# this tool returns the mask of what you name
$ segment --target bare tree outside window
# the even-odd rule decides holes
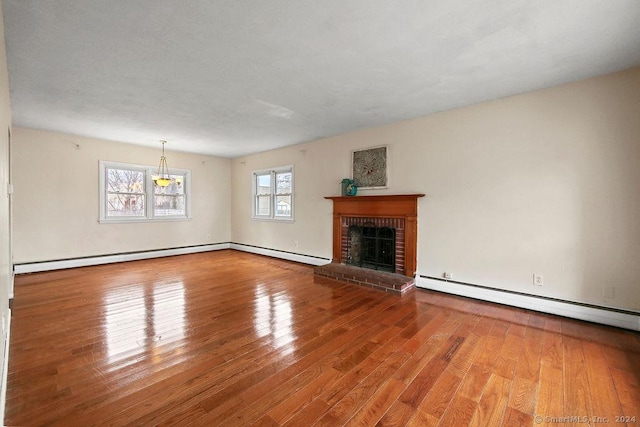
[[[285,217],[291,217],[292,182],[292,174],[289,170],[284,172],[275,172],[276,180],[276,216]]]
[[[100,214],[99,223],[149,222],[158,221],[171,221],[182,220],[191,218],[190,212],[191,172],[185,169],[173,169],[169,175],[170,181],[166,186],[156,185],[153,180],[156,169],[152,166],[138,165],[106,161],[100,161]]]
[[[144,189],[145,173],[141,171],[106,168],[107,188],[107,216],[111,217],[132,216],[136,217],[141,216],[145,216],[145,193]]]

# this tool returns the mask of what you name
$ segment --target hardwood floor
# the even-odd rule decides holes
[[[418,289],[404,298],[326,279],[314,279],[312,267],[228,250],[214,252],[26,275],[16,277],[5,421],[6,425],[195,425],[328,426],[417,425],[424,426],[555,425],[583,421],[580,417],[607,419],[612,424],[640,425],[640,339],[636,333]]]

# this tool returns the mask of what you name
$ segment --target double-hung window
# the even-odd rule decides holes
[[[170,174],[171,182],[168,186],[162,187],[158,186],[154,186],[153,202],[153,216],[157,218],[162,217],[182,217],[186,216],[186,203],[185,184],[186,178],[185,174],[174,174]]]
[[[253,172],[253,217],[259,219],[286,220],[294,220],[294,181],[293,166],[288,166]]]
[[[153,177],[156,167],[101,161],[100,166],[100,222],[125,222],[190,219],[190,170],[172,169],[170,176],[171,180],[169,185],[162,187],[154,184]]]
[[[106,167],[104,171],[106,188],[106,206],[105,217],[110,218],[125,218],[129,217],[138,218],[146,216],[146,199],[145,190],[146,172],[144,169],[136,168]]]

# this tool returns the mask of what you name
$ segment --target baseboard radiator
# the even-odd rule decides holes
[[[230,249],[230,242],[220,243],[189,246],[146,251],[121,253],[104,255],[46,261],[27,263],[18,263],[14,264],[14,274],[20,274],[88,266],[130,261],[147,259],[212,251],[226,249]]]
[[[640,312],[596,305],[527,294],[468,283],[447,280],[430,276],[418,275],[416,282],[417,288],[427,289],[511,306],[582,320],[633,330],[640,331]]]
[[[196,253],[227,249],[232,249],[257,254],[313,265],[323,265],[329,263],[330,259],[261,247],[228,242],[220,243],[180,247],[145,251],[121,253],[104,255],[45,261],[26,263],[17,263],[13,265],[14,274],[21,274],[96,265],[138,260]]]

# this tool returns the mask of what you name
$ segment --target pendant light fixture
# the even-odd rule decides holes
[[[165,153],[164,147],[167,141],[161,140],[160,142],[162,145],[162,155],[160,159],[160,162],[158,170],[157,175],[152,176],[153,181],[156,186],[163,187],[167,187],[172,181],[170,176],[166,158]]]

